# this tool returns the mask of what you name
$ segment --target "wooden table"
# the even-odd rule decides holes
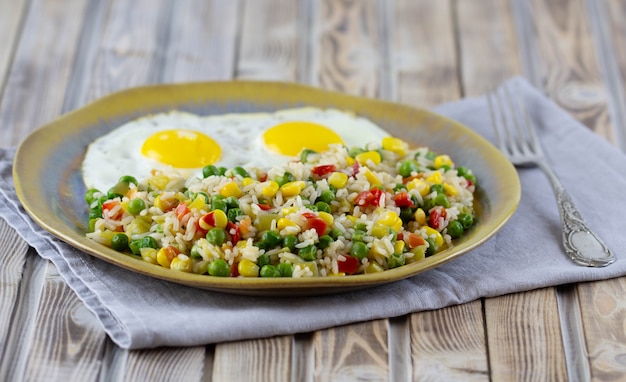
[[[289,81],[425,107],[483,93],[487,85],[516,74],[522,74],[588,127],[622,149],[626,148],[626,1],[614,0],[462,0],[326,1],[304,0],[178,0],[1,0],[0,5],[0,146],[16,146],[31,130],[94,99],[118,90],[148,83],[217,80],[239,78]],[[0,380],[183,380],[188,381],[257,380],[485,380],[617,380],[626,378],[626,278],[556,287],[476,301],[439,310],[417,313],[394,319],[373,321],[291,336],[192,347],[126,351],[115,346],[92,315],[59,276],[54,266],[41,258],[0,219]]]

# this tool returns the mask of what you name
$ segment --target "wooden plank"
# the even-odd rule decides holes
[[[26,12],[27,0],[21,0],[17,1],[6,1],[0,2],[0,41],[4,41],[0,46],[0,96],[2,95],[2,91],[4,84],[13,55],[15,47],[17,46],[21,23]]]
[[[6,84],[0,108],[0,141],[4,147],[16,145],[30,132],[41,125],[52,120],[61,113],[63,102],[63,91],[67,85],[81,29],[83,17],[87,0],[59,0],[51,1],[33,0],[30,10],[24,22],[24,29]],[[67,9],[73,9],[69,14]]]
[[[413,380],[438,380],[489,381],[489,376],[488,362],[485,353],[486,345],[483,323],[482,305],[480,301],[476,301],[458,306],[449,307],[422,314],[415,314],[411,316],[411,343],[413,370]]]
[[[394,13],[393,28],[392,68],[397,88],[394,97],[400,102],[422,107],[431,107],[441,103],[458,99],[460,95],[458,71],[459,70],[454,37],[454,29],[451,6],[449,1],[423,1],[400,0],[396,2]]]
[[[330,381],[339,380],[387,380],[389,375],[388,362],[388,355],[387,320],[378,320],[354,324],[315,332],[313,340],[315,351],[315,363],[314,380]]]
[[[492,380],[520,380],[531,379],[535,376],[541,375],[544,380],[568,380],[558,314],[556,310],[556,295],[553,288],[547,288],[524,293],[492,298],[485,301],[486,324],[488,329],[488,345]]]
[[[2,266],[0,269],[0,301],[3,301],[0,305],[0,359],[3,359],[8,346],[7,339],[9,333],[13,312],[16,307],[16,301],[22,279],[26,255],[28,246],[4,220],[0,218],[0,262]]]
[[[595,55],[596,49],[591,32],[584,0],[573,0],[566,2],[557,2],[546,0],[533,0],[529,11],[532,16],[532,27],[535,32],[532,43],[536,50],[537,63],[542,82],[542,86],[547,95],[589,128],[613,141],[615,133],[608,113],[606,89],[602,83],[597,56]]]
[[[244,3],[243,21],[241,27],[241,46],[236,71],[236,77],[242,79],[253,79],[291,81],[297,81],[299,66],[303,63],[298,61],[301,44],[300,39],[302,35],[298,33],[301,29],[298,17],[300,9],[298,2],[281,0],[257,1],[252,0]]]
[[[292,336],[281,336],[266,339],[234,342],[217,344],[215,348],[212,381],[248,381],[252,379],[256,381],[286,381],[291,379],[291,358]]]
[[[131,381],[203,381],[203,376],[205,353],[205,347],[193,347],[187,348],[182,347],[178,348],[162,348],[128,351],[127,366],[122,380]]]
[[[180,82],[230,79],[233,74],[238,25],[239,2],[214,0],[204,1],[184,0],[176,2],[173,11],[165,65],[165,69],[162,81],[167,82]]]
[[[34,324],[33,346],[30,350],[25,373],[25,380],[69,380],[94,381],[98,379],[106,337],[103,329],[94,316],[69,288],[63,280],[52,263],[48,263],[44,284],[36,318]]]

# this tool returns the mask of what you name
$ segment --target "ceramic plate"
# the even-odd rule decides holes
[[[33,132],[19,147],[15,157],[13,172],[17,194],[27,212],[41,226],[64,241],[88,254],[138,273],[194,287],[231,293],[255,295],[306,295],[334,293],[385,284],[413,276],[448,262],[479,246],[497,232],[514,213],[520,198],[520,184],[515,169],[496,148],[471,130],[457,122],[425,110],[383,101],[352,96],[296,84],[246,81],[161,85],[135,88],[113,94],[63,116]],[[173,271],[112,250],[86,238],[88,209],[82,197],[86,190],[81,178],[81,161],[90,142],[126,122],[146,114],[174,110],[180,110],[204,115],[238,112],[272,111],[301,106],[327,107],[353,111],[372,120],[392,134],[416,145],[427,146],[435,151],[450,154],[456,162],[472,169],[479,182],[476,206],[478,218],[474,227],[454,243],[453,247],[421,261],[380,273],[326,278],[221,278]]]

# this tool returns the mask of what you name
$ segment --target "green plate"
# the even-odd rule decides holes
[[[411,277],[450,261],[481,245],[499,230],[516,210],[520,197],[520,182],[514,167],[494,146],[462,124],[429,111],[394,103],[336,93],[302,85],[272,82],[231,81],[219,82],[160,85],[135,88],[112,94],[66,115],[40,128],[27,137],[17,150],[13,170],[16,192],[25,209],[36,222],[55,236],[90,255],[138,273],[194,287],[231,293],[253,295],[310,295],[335,293],[384,284]],[[88,209],[83,199],[85,189],[81,175],[81,163],[87,147],[93,140],[126,122],[146,114],[174,110],[181,110],[203,115],[242,112],[272,111],[301,106],[325,107],[352,111],[373,121],[387,130],[390,134],[404,139],[414,145],[428,146],[434,151],[450,154],[456,162],[471,168],[479,181],[476,206],[478,214],[477,224],[450,248],[421,261],[380,273],[341,277],[264,279],[260,278],[221,278],[173,271],[112,250],[86,238]]]

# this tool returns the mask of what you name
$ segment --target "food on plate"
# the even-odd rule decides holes
[[[189,174],[166,167],[154,170],[144,179],[143,174],[122,176],[108,191],[88,189],[85,199],[90,208],[88,237],[115,250],[138,256],[148,262],[178,271],[221,277],[292,277],[339,276],[380,272],[418,261],[452,246],[453,240],[465,234],[475,222],[474,199],[476,179],[471,170],[454,163],[452,158],[444,153],[435,153],[427,147],[412,148],[402,140],[388,135],[381,129],[367,127],[366,143],[348,144],[354,135],[338,131],[341,141],[324,144],[320,148],[300,147],[294,159],[292,150],[279,160],[252,158],[244,165],[225,166],[219,160]],[[259,138],[268,130],[258,129],[252,137],[257,155],[270,156],[271,148]],[[223,153],[234,150],[225,139],[219,143]],[[305,134],[297,129],[285,129],[297,134]],[[376,127],[372,122],[357,125]],[[282,143],[289,147],[290,138]]]
[[[180,111],[150,115],[129,122],[100,137],[89,145],[82,166],[84,183],[90,188],[104,189],[116,183],[121,174],[131,174],[138,178],[148,177],[153,170],[162,170],[176,169],[184,176],[200,175],[203,167],[210,164],[230,168],[237,166],[269,167],[292,159],[304,148],[320,151],[326,150],[329,144],[344,144],[349,147],[362,146],[371,141],[377,141],[388,135],[384,130],[367,119],[357,117],[352,114],[333,109],[324,110],[310,107],[289,109],[271,113],[236,113],[204,117]]]

